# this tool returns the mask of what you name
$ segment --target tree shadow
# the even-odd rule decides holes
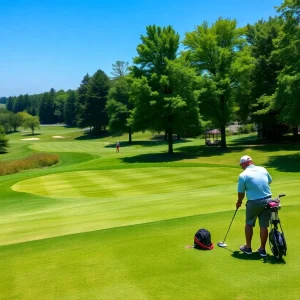
[[[167,147],[168,145],[166,141],[158,140],[145,140],[141,141],[139,140],[137,141],[133,141],[130,143],[127,141],[120,141],[120,146],[121,148],[126,147],[137,146],[144,147],[148,147],[159,146],[163,145]],[[173,145],[189,142],[188,140],[179,140],[177,141],[173,141]],[[107,145],[106,144],[105,148],[114,148],[116,144],[112,143]]]
[[[203,145],[199,146],[187,146],[179,147],[175,150],[182,152],[180,153],[185,153],[185,155],[190,155],[194,157],[205,157],[220,156],[232,151],[231,149],[223,150],[219,147],[214,147]]]
[[[296,141],[292,139],[287,138],[279,142],[277,141],[273,141],[261,139],[259,139],[256,137],[242,137],[234,140],[230,142],[230,148],[238,149],[242,150],[244,148],[255,148],[255,150],[267,152],[276,152],[281,150],[290,151],[296,151],[300,150],[300,145],[299,141]]]
[[[274,156],[270,157],[268,162],[264,165],[267,167],[275,168],[279,171],[286,172],[300,172],[300,154],[296,153],[295,154],[287,155]]]
[[[32,133],[34,134],[30,133],[25,133],[21,134],[23,137],[26,136],[34,136],[41,135],[41,133]]]
[[[194,155],[182,153],[176,153],[172,154],[166,153],[153,153],[149,154],[143,154],[131,157],[125,157],[120,159],[125,163],[154,163],[173,162],[178,161],[186,159],[189,159],[199,157],[196,155]]]
[[[253,261],[255,260],[264,262],[262,263],[279,264],[286,264],[285,260],[283,259],[279,260],[277,259],[272,255],[267,254],[267,256],[265,257],[261,257],[258,252],[253,253],[250,255],[248,255],[242,252],[238,251],[230,251],[232,252],[231,256],[235,258],[245,260]]]
[[[92,132],[88,131],[84,132],[84,134],[80,136],[75,138],[75,140],[92,140],[99,139],[111,136],[111,134],[107,132],[104,132],[100,134],[96,134]]]

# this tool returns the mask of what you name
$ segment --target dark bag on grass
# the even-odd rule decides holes
[[[286,255],[287,247],[285,239],[284,234],[280,232],[277,230],[272,229],[269,234],[269,241],[271,245],[271,249],[274,255]]]
[[[198,249],[212,250],[214,247],[214,246],[211,241],[211,236],[210,232],[206,229],[201,229],[197,231],[194,237],[194,247]]]

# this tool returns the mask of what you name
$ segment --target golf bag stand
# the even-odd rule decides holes
[[[281,260],[282,256],[286,256],[287,248],[286,240],[284,235],[279,217],[278,212],[281,208],[280,203],[280,197],[282,197],[286,195],[282,194],[277,197],[277,198],[272,200],[267,204],[267,208],[270,209],[271,213],[270,225],[269,242],[271,250],[273,254],[276,259]]]

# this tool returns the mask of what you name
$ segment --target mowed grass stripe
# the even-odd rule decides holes
[[[57,152],[74,152],[95,153],[100,153],[100,148],[102,153],[106,152],[110,152],[114,151],[110,148],[106,148],[104,147],[110,143],[83,141],[66,142],[62,141],[60,142],[55,142],[57,143],[49,142],[42,142],[30,145],[30,148],[34,150],[40,151]]]
[[[244,213],[238,212],[227,239],[228,249],[216,247],[211,251],[200,251],[193,249],[186,249],[185,246],[192,243],[195,231],[201,227],[208,228],[212,234],[212,241],[215,243],[224,237],[225,227],[232,216],[231,212],[205,215],[146,224],[73,235],[40,241],[0,247],[2,261],[0,279],[1,296],[5,299],[91,299],[177,299],[231,299],[298,299],[299,293],[298,279],[300,275],[299,263],[300,259],[297,253],[298,230],[299,224],[299,209],[287,209],[282,211],[283,221],[287,233],[290,249],[283,263],[278,263],[269,254],[265,262],[256,254],[249,256],[236,251],[243,238]],[[253,247],[259,247],[259,231],[256,227]],[[288,213],[293,223],[287,225],[285,217]],[[244,284],[240,282],[241,278],[245,279]],[[200,288],[195,293],[195,286]],[[247,280],[243,277],[248,273]],[[258,289],[252,288],[259,285]]]
[[[55,197],[106,197],[118,195],[124,197],[137,196],[166,193],[187,191],[221,185],[224,186],[234,183],[235,176],[230,176],[227,169],[212,168],[141,168],[133,170],[131,169],[109,170],[93,171],[83,171],[55,174],[21,181],[13,186],[13,190],[41,195],[45,195]],[[225,178],[222,181],[217,179],[221,177]],[[38,181],[38,185],[34,184]]]
[[[3,218],[1,222],[4,226],[0,235],[0,244],[4,244],[87,231],[137,224],[225,210],[232,210],[235,185],[229,175],[230,170],[215,168],[158,168],[85,171],[65,173],[45,176],[23,181],[13,186],[13,190],[53,197],[54,201],[49,209],[33,211],[24,218],[21,213],[12,220],[8,216]],[[228,182],[217,180],[218,175],[227,178]],[[44,198],[45,204],[48,205],[49,199]],[[38,218],[40,220],[39,224],[35,223]]]

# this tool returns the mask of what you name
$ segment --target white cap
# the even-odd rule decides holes
[[[243,163],[250,161],[252,161],[252,158],[250,156],[246,155],[242,156],[240,160],[240,164]]]

